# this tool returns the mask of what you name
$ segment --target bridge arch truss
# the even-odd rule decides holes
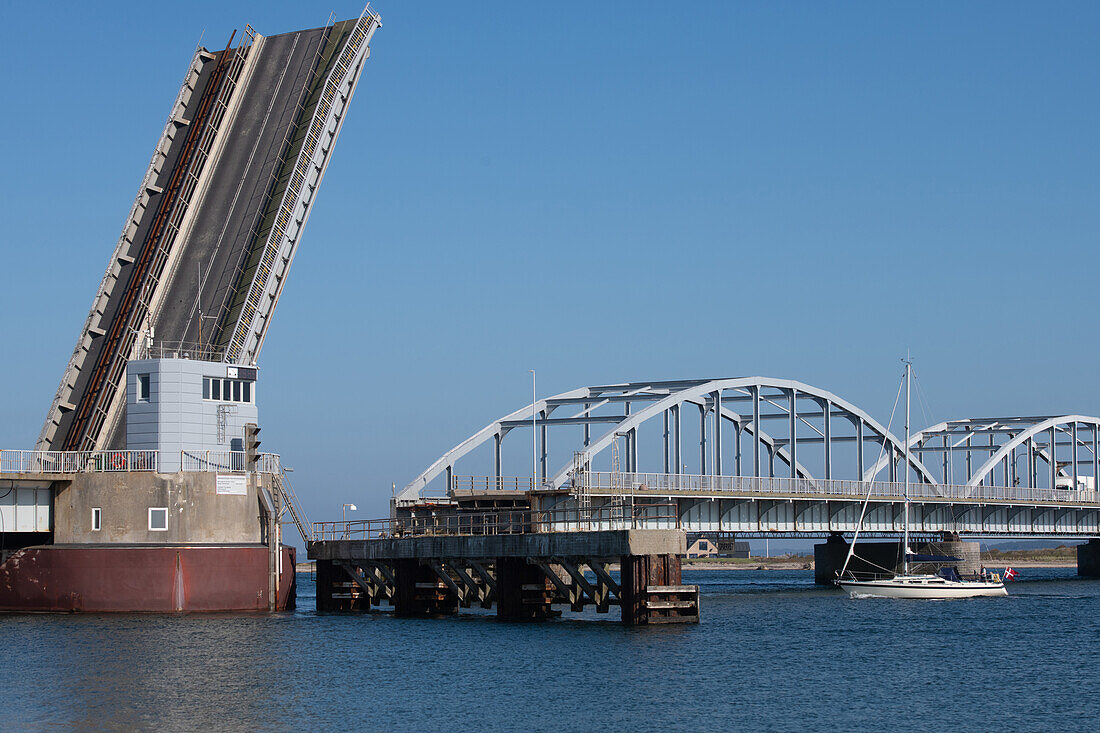
[[[432,483],[442,479],[450,489],[458,462],[480,447],[489,446],[492,477],[502,477],[504,437],[516,430],[536,431],[537,485],[555,490],[567,484],[576,470],[591,470],[594,463],[612,454],[612,468],[633,473],[646,469],[671,474],[694,472],[700,475],[786,476],[799,479],[859,479],[870,471],[888,470],[891,481],[899,477],[905,447],[888,429],[860,408],[830,392],[793,380],[762,377],[640,382],[584,387],[539,400],[490,423],[445,453],[405,487],[396,497],[398,503],[418,501]],[[915,480],[929,485],[939,481],[914,452],[908,465]],[[564,442],[568,459],[551,472],[551,436],[555,447]],[[531,457],[532,442],[517,444],[519,451]],[[561,441],[558,435],[572,430],[573,442]]]
[[[909,448],[937,477],[942,484],[956,484],[974,487],[985,486],[1066,488],[1095,489],[1100,468],[1100,418],[1081,415],[973,418],[941,422],[911,435]],[[875,480],[887,467],[886,460],[879,460],[864,473],[864,481]]]

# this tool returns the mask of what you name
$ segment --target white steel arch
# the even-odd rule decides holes
[[[670,408],[715,392],[743,388],[775,388],[787,390],[827,401],[862,421],[900,453],[903,449],[901,442],[863,410],[829,392],[792,380],[757,377],[745,377],[696,382],[650,405],[641,411],[630,416],[600,437],[584,451],[587,459],[607,448],[619,433],[635,429],[642,423],[660,414]],[[567,481],[574,464],[570,462],[561,469],[547,482],[554,488],[560,487]],[[910,458],[910,466],[929,483],[937,483],[933,475],[915,458]],[[791,446],[797,446],[796,439],[791,441]]]
[[[1095,481],[1100,472],[1097,456],[1100,431],[1100,418],[1081,415],[1059,415],[1055,416],[972,418],[945,421],[926,428],[912,435],[909,442],[910,450],[921,456],[922,463],[931,469],[941,466],[942,483],[963,484],[971,486],[995,484],[994,472],[1001,466],[1001,483],[1005,485],[1035,485],[1037,473],[1036,459],[1043,461],[1049,468],[1051,488],[1061,478],[1072,478],[1075,486],[1079,476],[1090,475]],[[881,459],[864,473],[864,481],[873,481],[886,465],[886,459]],[[965,465],[961,468],[962,479],[952,481],[950,474],[958,469],[952,465],[961,457],[965,457]],[[1021,477],[1015,461],[1021,456],[1027,459],[1026,475]],[[1072,446],[1063,460],[1059,460],[1057,448]],[[1045,443],[1035,441],[1045,433],[1050,434]],[[1084,474],[1079,470],[1090,464],[1092,469]],[[1086,440],[1078,434],[1079,427],[1084,429]],[[1086,453],[1086,461],[1078,455],[1081,449]],[[974,454],[978,454],[977,466],[972,460]]]
[[[759,377],[738,378],[637,382],[579,388],[543,399],[496,420],[451,449],[405,486],[395,497],[399,503],[416,501],[428,484],[445,473],[450,478],[455,462],[480,446],[493,441],[497,476],[500,468],[500,442],[511,429],[535,424],[543,436],[543,485],[557,489],[567,483],[578,461],[570,461],[554,474],[547,471],[546,429],[555,425],[584,425],[584,443],[579,455],[580,465],[587,465],[621,436],[627,436],[628,461],[637,462],[637,429],[644,423],[662,415],[665,420],[665,471],[679,472],[681,406],[692,405],[700,409],[701,472],[707,473],[707,415],[720,415],[721,419],[709,422],[713,443],[710,473],[722,474],[722,423],[734,424],[738,441],[741,433],[752,438],[754,472],[760,475],[760,447],[790,467],[792,477],[814,478],[795,452],[800,445],[817,444],[824,445],[824,478],[830,478],[833,443],[841,440],[856,441],[860,476],[863,472],[863,442],[884,444],[898,462],[904,453],[901,442],[865,411],[827,391],[793,380]],[[770,436],[760,424],[763,419],[780,419],[787,423],[787,439]],[[851,422],[856,435],[839,439],[831,427],[833,416]],[[935,477],[914,455],[909,464],[923,482],[937,483]],[[553,412],[569,404],[584,408],[574,415],[565,418],[551,417]],[[595,415],[596,410],[625,402],[624,415]],[[670,414],[676,422],[675,459],[670,461],[669,428]],[[744,415],[727,406],[735,402],[751,402],[752,412]],[[798,411],[798,401],[818,404],[818,411],[807,415]],[[603,423],[611,426],[595,440],[590,440],[591,426]],[[631,413],[631,404],[645,404],[639,411]],[[822,427],[813,424],[809,417],[822,419]],[[740,445],[736,462],[740,464]],[[799,438],[799,433],[813,433]]]

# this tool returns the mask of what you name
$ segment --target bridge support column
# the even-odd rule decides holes
[[[621,557],[620,574],[620,599],[622,624],[629,626],[656,623],[672,623],[699,622],[698,586],[686,586],[682,584],[681,571],[682,562],[679,555],[634,555]]]
[[[451,615],[458,613],[459,599],[443,582],[430,566],[421,564],[418,559],[400,559],[394,561],[395,592],[394,597],[394,614],[398,617],[416,617]]]
[[[881,542],[860,541],[848,569],[858,575],[870,575],[901,571],[901,550],[899,541]],[[956,535],[946,535],[952,539],[912,546],[918,554],[944,555],[960,558],[960,562],[948,563],[958,568],[959,573],[964,576],[977,574],[981,567],[979,543],[958,540]],[[825,543],[815,545],[815,584],[831,585],[844,564],[850,544],[841,535],[833,533]],[[928,572],[933,566],[914,566],[918,572]]]
[[[832,532],[824,543],[814,545],[814,565],[815,583],[822,585],[832,585],[835,578],[843,566],[849,546],[841,534]]]
[[[364,611],[370,609],[370,598],[364,594],[345,569],[336,562],[329,560],[316,560],[316,607],[318,611]]]
[[[880,575],[894,571],[901,564],[900,541],[882,542],[874,542],[860,541],[848,569],[858,575]],[[815,583],[822,585],[832,585],[843,567],[850,546],[841,534],[835,533],[830,535],[825,543],[815,545],[814,550],[815,557],[814,570]]]
[[[316,563],[316,607],[318,611],[327,611],[340,610],[334,604],[332,596],[333,592],[333,580],[334,570],[332,561],[318,559]]]
[[[1089,542],[1078,545],[1077,550],[1077,565],[1078,575],[1084,577],[1100,578],[1100,538],[1092,538]]]
[[[497,616],[503,620],[543,620],[552,614],[551,604],[553,597],[550,582],[539,567],[528,563],[524,558],[511,557],[496,559],[496,571]]]
[[[914,547],[917,552],[922,554],[941,555],[961,558],[959,563],[951,563],[962,576],[977,575],[980,571],[982,564],[980,557],[980,543],[976,542],[959,540],[957,535],[953,533],[946,533],[942,541]]]

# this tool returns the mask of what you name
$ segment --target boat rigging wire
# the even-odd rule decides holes
[[[868,483],[868,487],[859,518],[846,558],[838,577],[842,577],[846,572],[854,553],[858,536],[860,532],[874,485],[874,476]],[[873,465],[878,466],[885,451],[888,440],[887,436],[891,434],[892,424],[900,398],[904,381],[902,380],[899,387],[883,439],[878,457]],[[904,470],[909,471],[908,464]]]

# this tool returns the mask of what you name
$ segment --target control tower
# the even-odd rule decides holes
[[[265,37],[248,27],[220,50],[195,50],[47,415],[36,445],[39,451],[92,451],[124,448],[127,434],[125,380],[129,360],[173,356],[254,368],[312,206],[370,50],[369,44],[381,18],[367,6],[359,17],[318,28]]]

